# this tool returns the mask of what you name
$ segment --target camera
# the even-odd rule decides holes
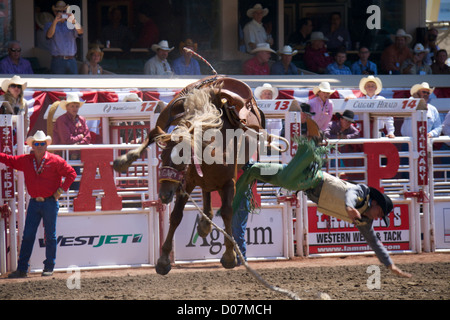
[[[60,16],[64,19],[67,19],[68,18],[68,14],[66,13],[64,13]]]

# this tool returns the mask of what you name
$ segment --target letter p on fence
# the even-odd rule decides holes
[[[393,178],[397,174],[400,163],[400,160],[398,151],[394,144],[387,142],[382,143],[378,142],[368,142],[364,144],[364,152],[367,156],[368,185],[377,189],[381,192],[384,192],[384,188],[380,187],[380,179]],[[386,156],[387,162],[385,166],[381,166],[380,157],[382,155]]]

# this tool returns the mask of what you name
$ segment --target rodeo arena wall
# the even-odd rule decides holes
[[[62,155],[77,170],[79,186],[70,188],[61,198],[56,230],[58,245],[55,271],[76,267],[84,269],[155,266],[167,230],[172,205],[163,205],[158,198],[158,173],[160,148],[153,143],[126,172],[118,173],[111,168],[115,158],[138,146],[156,122],[159,112],[183,87],[198,79],[153,79],[155,85],[142,87],[124,79],[111,80],[114,85],[108,86],[108,80],[96,79],[98,85],[84,89],[95,80],[71,79],[52,79],[24,78],[29,81],[24,97],[28,102],[30,125],[28,136],[41,129],[51,136],[54,121],[64,112],[53,103],[64,99],[68,91],[77,93],[84,104],[78,113],[86,118],[94,139],[92,145],[49,145],[48,150]],[[334,113],[353,110],[358,118],[357,124],[362,133],[360,139],[328,140],[334,146],[323,169],[331,174],[381,189],[392,198],[394,205],[389,228],[381,220],[373,222],[377,234],[390,253],[411,253],[450,250],[450,137],[426,138],[426,103],[410,97],[408,84],[387,87],[379,94],[387,100],[343,100],[351,94],[359,95],[357,86],[341,86],[332,82]],[[247,255],[249,260],[263,260],[288,259],[295,256],[347,255],[372,253],[354,225],[322,214],[302,192],[295,193],[259,182],[253,190],[260,207],[249,216],[247,228]],[[278,156],[264,155],[259,160],[288,163],[297,150],[292,138],[301,132],[299,104],[313,97],[312,88],[324,79],[309,79],[312,86],[298,78],[289,83],[277,84],[277,77],[243,79],[253,90],[264,82],[271,83],[279,88],[278,100],[257,102],[267,119],[279,119],[283,125],[282,133],[289,142],[289,149]],[[15,270],[29,197],[26,192],[22,173],[1,167],[0,273]],[[182,222],[175,234],[172,262],[179,263],[219,261],[224,249],[224,236],[215,229],[204,239],[195,233],[200,214],[188,201]],[[17,155],[30,152],[23,129],[24,121],[21,116],[0,115],[0,142],[1,152]],[[413,137],[380,138],[373,124],[378,116],[395,116],[398,133],[404,117],[412,117]],[[45,253],[44,231],[40,225],[29,264],[32,272],[40,272]],[[450,105],[450,88],[442,86],[434,90],[431,103],[445,116]],[[122,102],[129,93],[136,93],[143,102]],[[201,204],[201,190],[193,191],[193,199]],[[213,196],[213,207],[220,208],[220,196]],[[71,154],[76,151],[82,155],[78,160],[71,160]],[[223,228],[223,219],[214,217],[213,221]]]

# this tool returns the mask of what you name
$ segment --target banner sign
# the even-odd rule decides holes
[[[435,222],[434,220],[435,226],[435,241],[436,249],[450,249],[450,202],[435,202]]]
[[[13,136],[12,119],[12,115],[0,115],[0,148],[1,152],[9,155],[13,155]],[[2,199],[7,200],[14,199],[15,187],[13,169],[9,167],[7,167],[1,171],[0,177],[1,181],[1,195]]]
[[[153,115],[159,104],[164,108],[165,103],[158,101],[146,101],[142,102],[128,102],[106,103],[93,103],[85,104],[83,108],[80,109],[78,114],[86,118],[91,118],[112,117],[119,116],[123,118],[148,116]],[[58,107],[53,118],[55,119],[65,113],[65,111]],[[47,119],[48,113],[50,108],[48,108],[44,116],[45,119]]]
[[[260,212],[256,214],[249,214],[246,232],[247,252],[247,258],[261,258],[284,257],[284,240],[286,236],[283,231],[283,221],[285,213],[285,207],[276,207],[272,208],[261,208]],[[175,261],[190,261],[212,259],[220,259],[225,251],[224,236],[219,230],[213,227],[212,232],[205,238],[201,238],[197,232],[197,228],[200,218],[199,214],[197,210],[184,210],[183,219],[175,234],[175,244],[174,249],[175,257]],[[224,225],[221,217],[215,215],[212,221],[223,229]]]
[[[358,229],[352,224],[318,212],[316,206],[312,206],[308,208],[308,232],[309,254],[342,253],[372,251]],[[397,250],[410,250],[409,223],[409,208],[407,204],[401,204],[399,205],[394,205],[394,208],[390,215],[390,227],[386,227],[384,223],[379,219],[373,221],[373,226],[378,239],[381,241],[388,251]]]
[[[149,229],[148,214],[127,214],[125,215],[102,215],[58,216],[56,229],[57,235],[57,245],[56,268],[66,268],[73,265],[81,267],[149,264]],[[31,269],[42,269],[45,258],[45,240],[43,228],[40,224],[37,234],[30,262]]]
[[[427,139],[428,141],[427,132],[427,121],[417,121],[417,135],[418,139],[417,140],[418,162],[417,169],[418,181],[418,185],[424,186],[428,184],[428,170],[427,147]]]
[[[345,110],[351,110],[357,113],[371,112],[372,113],[409,113],[416,110],[426,110],[426,103],[421,99],[349,99],[347,102],[343,99],[332,99],[333,103],[333,112],[341,112]]]
[[[299,104],[297,100],[257,100],[257,104],[259,109],[260,109],[264,112],[280,112],[280,113],[288,111],[301,111]]]

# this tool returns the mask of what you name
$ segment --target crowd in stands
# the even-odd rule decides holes
[[[277,51],[274,50],[274,40],[270,23],[263,23],[263,19],[270,11],[258,3],[247,10],[246,14],[250,21],[242,27],[242,50],[254,56],[247,61],[243,61],[242,73],[248,75],[298,75],[307,72],[319,74],[350,75],[407,74],[450,74],[447,51],[436,44],[438,32],[434,27],[429,29],[423,43],[413,43],[413,36],[400,29],[391,37],[392,43],[383,49],[373,62],[368,44],[352,41],[349,31],[344,27],[339,12],[331,13],[328,23],[320,26],[313,25],[312,19],[306,18],[299,20],[299,28],[288,37],[285,45]],[[172,52],[175,46],[166,39],[162,39],[158,27],[151,18],[148,6],[143,5],[139,8],[137,18],[142,27],[139,32],[132,32],[122,21],[122,12],[118,6],[110,7],[108,13],[109,20],[107,25],[102,28],[100,41],[91,45],[83,62],[77,62],[77,39],[83,36],[83,28],[73,15],[66,12],[68,5],[63,1],[57,1],[52,7],[53,14],[39,11],[36,15],[36,46],[48,51],[52,58],[49,72],[55,74],[100,74],[111,73],[101,67],[104,54],[101,48],[119,48],[127,53],[132,48],[147,48],[152,56],[142,67],[142,73],[152,75],[200,75],[201,71],[198,61],[190,53],[182,49],[186,46],[196,53],[198,47],[194,40],[188,37],[178,45],[178,50]],[[10,41],[8,48],[8,56],[0,61],[0,73],[9,74],[32,74],[33,70],[29,61],[21,57],[20,41]]]

